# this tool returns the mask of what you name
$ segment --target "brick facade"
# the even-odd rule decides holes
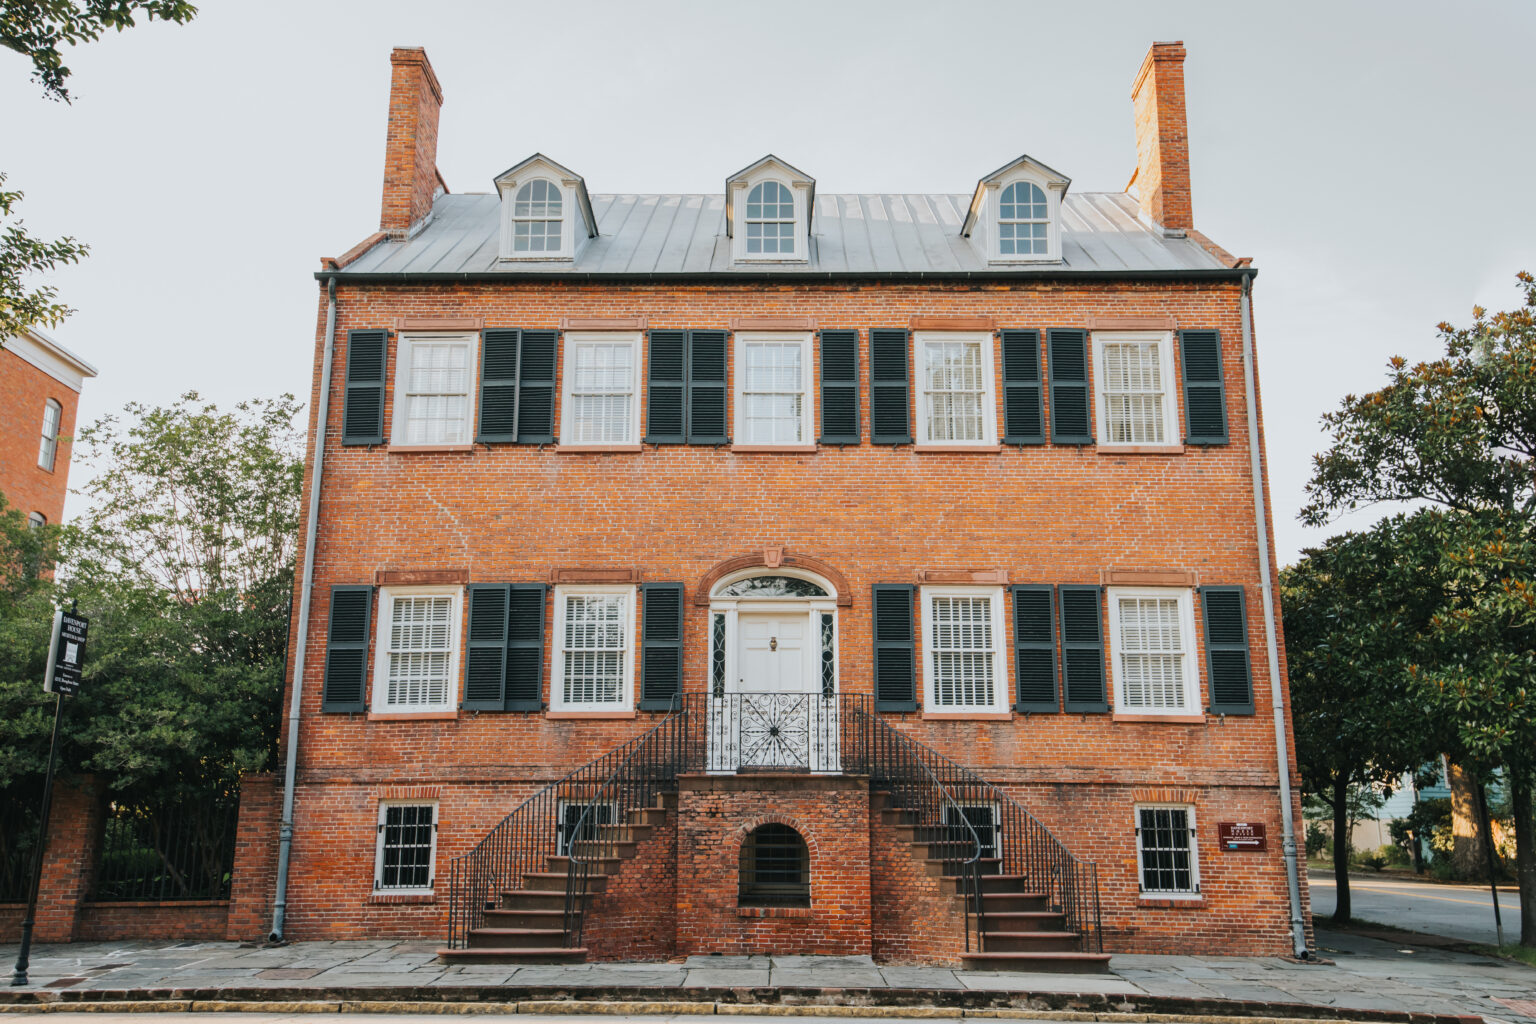
[[[0,422],[0,490],[9,505],[25,516],[40,512],[50,524],[62,521],[72,449],[70,441],[75,430],[80,374],[76,366],[56,355],[52,345],[31,336],[6,340],[0,351],[0,407],[8,411]],[[46,405],[51,400],[59,403],[61,414],[58,445],[52,469],[39,466],[39,452]]]

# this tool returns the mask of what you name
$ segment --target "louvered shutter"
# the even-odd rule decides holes
[[[690,331],[688,339],[688,367],[686,413],[687,425],[687,443],[692,444],[723,444],[729,441],[727,426],[727,334],[722,331]]]
[[[547,584],[509,584],[508,589],[508,620],[505,682],[504,687],[504,709],[510,711],[538,711],[543,709],[542,671],[544,659],[545,612]]]
[[[1248,641],[1244,589],[1240,586],[1207,586],[1199,588],[1203,613],[1211,711],[1218,714],[1253,715],[1255,710],[1252,688],[1250,651]]]
[[[1012,444],[1042,444],[1046,441],[1043,417],[1040,365],[1040,336],[1037,330],[1003,330],[1001,334],[1005,430],[1004,442]]]
[[[521,332],[517,404],[517,442],[533,444],[554,443],[554,429],[555,386],[558,332],[525,330]]]
[[[504,584],[473,584],[468,587],[468,637],[465,664],[465,681],[462,707],[467,710],[504,710],[507,647],[508,605],[508,586]]]
[[[347,355],[342,422],[342,445],[382,444],[384,440],[385,373],[386,367],[388,332],[383,330],[354,330],[348,332]]]
[[[370,633],[370,618],[374,587],[365,585],[332,586],[329,614],[328,636],[322,693],[322,712],[361,712],[366,710],[367,659]]]
[[[682,693],[682,641],[684,588],[681,582],[643,584],[640,589],[642,600],[641,674],[639,709],[644,710],[671,710]]]
[[[821,331],[820,341],[821,369],[821,444],[859,444],[861,439],[859,407],[858,352],[858,332],[853,330]]]
[[[875,444],[903,444],[912,443],[908,363],[909,332],[903,329],[871,329],[870,334],[871,401],[871,442]]]
[[[517,438],[518,408],[518,375],[521,332],[515,329],[486,329],[482,336],[481,377],[477,435],[477,442],[515,442]]]
[[[1054,604],[1054,588],[1049,585],[1017,585],[1013,587],[1015,667],[1017,694],[1016,710],[1028,712],[1058,712],[1056,638]]]
[[[1102,605],[1103,588],[1098,586],[1062,585],[1058,589],[1059,614],[1061,626],[1064,709],[1069,712],[1103,712],[1108,710],[1105,670]]]
[[[1182,364],[1185,389],[1186,443],[1202,445],[1223,445],[1229,442],[1219,332],[1214,330],[1180,331]]]
[[[1050,329],[1047,333],[1050,385],[1051,441],[1060,444],[1090,444],[1094,442],[1090,416],[1091,407],[1088,376],[1087,331],[1078,329]]]
[[[872,590],[872,610],[874,645],[874,674],[876,709],[883,711],[912,711],[917,709],[915,670],[914,614],[916,588],[909,585],[873,585]]]
[[[655,444],[685,442],[686,332],[669,330],[650,331],[648,358],[646,442]]]

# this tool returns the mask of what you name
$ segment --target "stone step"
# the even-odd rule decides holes
[[[439,949],[435,952],[439,958],[449,963],[534,964],[556,964],[585,962],[588,950],[584,947],[571,948],[556,946],[543,948],[531,947],[477,947],[461,949]]]
[[[980,881],[982,893],[1025,893],[1026,876],[1013,874],[982,874]],[[968,893],[972,891],[973,879],[968,875],[943,875],[942,881],[946,891]]]
[[[1025,912],[1029,911],[1046,912],[1050,910],[1048,897],[1044,894],[1025,892],[1012,892],[996,893],[983,891],[982,895],[983,907],[988,915],[998,912]]]
[[[595,873],[612,874],[616,872],[623,861],[633,856],[633,846],[628,857],[616,853],[610,856],[595,856],[578,851],[589,877]],[[569,873],[571,857],[563,855],[552,855],[545,858],[550,871],[562,874]]]
[[[554,888],[563,889],[567,884],[567,873],[563,871],[551,872],[523,872],[526,888]],[[587,893],[604,891],[607,887],[608,875],[601,873],[593,873],[584,879],[585,891]]]
[[[488,909],[484,913],[486,927],[497,928],[550,928],[563,929],[565,914],[564,909],[534,909],[518,907],[506,907],[498,909]]]
[[[565,932],[563,928],[485,927],[471,930],[468,937],[469,948],[526,948],[545,949],[563,946]]]
[[[989,929],[984,934],[983,951],[987,953],[1002,952],[1071,952],[1080,950],[1081,940],[1077,933],[1069,931],[994,931]]]
[[[668,813],[667,808],[661,807],[633,808],[628,814],[630,825],[655,826],[663,824]]]
[[[1022,911],[994,912],[988,909],[983,918],[982,924],[985,931],[992,932],[1056,931],[1065,929],[1065,915],[1059,912],[1043,911]]]
[[[961,959],[965,969],[983,971],[1022,971],[1026,972],[1104,974],[1109,973],[1110,954],[1075,952],[1044,952],[985,952],[965,954]]]
[[[557,910],[563,912],[566,905],[566,893],[562,883],[561,888],[529,888],[505,890],[500,893],[500,908],[505,909],[528,910]]]

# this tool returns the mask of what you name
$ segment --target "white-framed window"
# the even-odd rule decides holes
[[[1139,891],[1143,896],[1192,899],[1200,898],[1198,851],[1194,806],[1179,804],[1139,804],[1135,806]]]
[[[557,819],[556,856],[568,856],[572,840],[591,840],[597,838],[597,827],[618,824],[617,803],[612,801],[585,801],[559,800],[557,807]]]
[[[555,661],[552,710],[631,710],[633,706],[633,641],[635,610],[633,586],[561,586],[555,590]]]
[[[425,334],[421,335],[401,334],[398,345],[394,389],[394,406],[391,444],[395,446],[469,445],[474,432],[475,390],[478,338],[473,335]]]
[[[563,249],[563,199],[560,187],[549,179],[537,178],[519,185],[513,199],[512,220],[512,251],[516,254],[555,254]]]
[[[62,408],[59,402],[51,398],[46,400],[42,424],[38,462],[38,467],[51,473],[55,469],[58,441],[62,418]]]
[[[384,588],[380,593],[372,710],[383,713],[452,711],[456,704],[458,684],[461,587]]]
[[[434,887],[437,828],[437,804],[433,802],[408,802],[384,801],[379,804],[377,831],[374,889],[379,892],[400,893],[431,893]]]
[[[1203,714],[1199,700],[1199,686],[1194,654],[1195,639],[1191,591],[1180,588],[1110,588],[1108,592],[1111,657],[1117,713],[1199,716]]]
[[[1178,432],[1171,333],[1097,333],[1093,334],[1097,397],[1097,433],[1099,447],[1176,445],[1182,442]]]
[[[1002,615],[1003,593],[1001,587],[923,587],[924,703],[927,712],[1006,712],[1008,708],[1007,663]]]
[[[917,443],[943,445],[991,445],[997,442],[993,373],[992,335],[984,332],[928,332],[915,335],[915,356],[918,378]]]
[[[1003,188],[999,196],[998,235],[999,254],[1006,257],[1013,256],[1044,258],[1049,254],[1050,205],[1045,190],[1033,182],[1020,179]]]
[[[561,443],[574,445],[630,445],[639,443],[640,402],[638,393],[640,334],[614,332],[566,333],[564,345],[564,365],[561,428]]]
[[[38,511],[31,511],[28,516],[28,527],[32,529],[41,528],[47,524],[47,519],[45,515]]]
[[[942,809],[941,821],[947,832],[946,840],[953,844],[949,849],[963,854],[962,859],[969,859],[974,847],[967,851],[966,847],[972,843],[972,832],[981,845],[981,857],[986,858],[996,858],[1000,856],[1000,837],[998,807],[994,802],[945,805]]]
[[[747,445],[806,444],[813,442],[814,404],[812,394],[810,334],[738,333],[736,337],[735,412],[734,442]]]
[[[745,251],[750,256],[793,256],[796,251],[796,203],[789,187],[775,179],[767,179],[751,187],[747,194],[744,213]]]

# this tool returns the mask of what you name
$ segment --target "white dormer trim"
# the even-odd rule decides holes
[[[809,261],[809,246],[815,189],[814,178],[770,154],[727,178],[725,195],[726,233],[731,239],[732,258],[734,262],[754,264],[767,263],[801,263]],[[767,181],[775,181],[787,188],[793,200],[794,228],[792,235],[794,249],[790,252],[756,253],[748,252],[746,221],[747,200],[753,188]]]
[[[33,328],[20,335],[2,339],[0,350],[9,352],[47,374],[74,392],[81,393],[85,379],[97,376],[97,369],[40,330]]]
[[[535,154],[498,175],[493,181],[500,196],[500,231],[499,260],[507,262],[533,262],[572,261],[589,239],[597,236],[598,231],[584,180],[573,172],[541,154]],[[519,190],[530,181],[544,179],[558,188],[561,199],[561,223],[558,249],[538,252],[518,252],[514,246],[515,229],[514,200]]]
[[[991,264],[1010,264],[1060,262],[1062,258],[1062,202],[1070,184],[1070,179],[1027,155],[1023,155],[984,177],[978,183],[961,231]],[[1007,187],[1021,181],[1033,183],[1043,190],[1047,206],[1047,251],[1043,254],[1005,253],[1001,251],[999,225],[1001,196]]]

